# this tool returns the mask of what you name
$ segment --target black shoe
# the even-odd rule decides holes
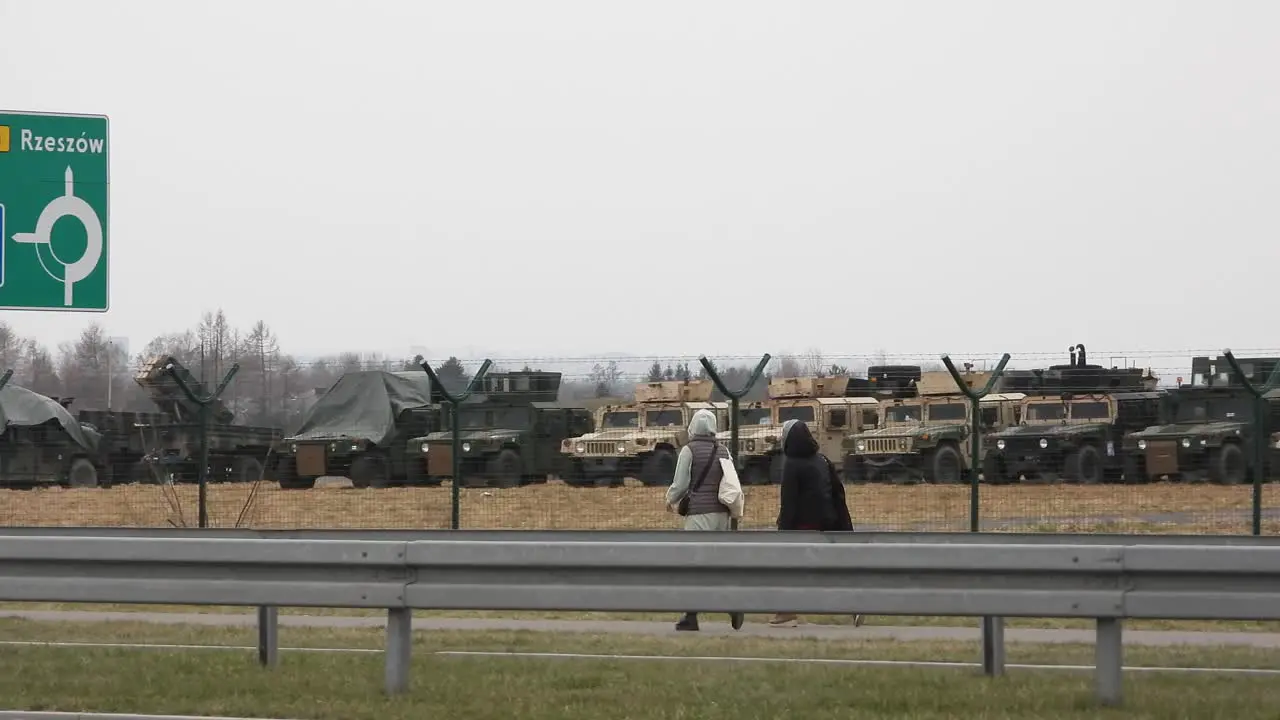
[[[745,621],[745,613],[730,613],[730,617],[731,627],[735,630],[739,630],[742,628]]]
[[[699,631],[699,626],[696,614],[688,613],[675,624],[675,629],[678,631]]]

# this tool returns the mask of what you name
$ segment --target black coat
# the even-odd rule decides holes
[[[818,451],[818,445],[805,423],[790,421],[784,427],[782,441],[784,459],[781,484],[781,502],[777,525],[780,530],[814,529],[823,530],[853,530],[843,487],[831,462]]]

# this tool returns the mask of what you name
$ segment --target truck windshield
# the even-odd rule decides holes
[[[885,423],[899,423],[918,422],[923,419],[923,415],[922,408],[918,405],[911,405],[896,405],[886,408],[885,413]]]
[[[966,405],[959,403],[949,403],[945,404],[934,404],[928,406],[928,416],[930,421],[955,421],[964,420],[966,416]]]
[[[792,407],[782,407],[778,408],[778,418],[780,423],[784,423],[790,420],[795,420],[806,423],[814,421],[815,417],[814,408],[811,406],[794,406]]]
[[[1025,418],[1029,422],[1051,422],[1065,420],[1067,410],[1065,404],[1060,402],[1053,402],[1051,403],[1039,403],[1029,404],[1026,408]]]
[[[770,408],[753,408],[751,409],[742,409],[739,413],[739,425],[767,425],[772,423]]]
[[[677,409],[647,411],[645,417],[645,423],[646,427],[662,427],[681,426],[685,424],[682,411]]]
[[[1246,398],[1200,398],[1195,400],[1180,399],[1177,406],[1175,420],[1178,422],[1244,421],[1251,418],[1250,403]]]
[[[639,421],[639,412],[609,412],[604,415],[601,423],[603,427],[610,428],[633,428],[638,427]]]
[[[1106,402],[1091,401],[1085,402],[1073,402],[1071,406],[1071,418],[1074,420],[1092,420],[1107,419],[1109,416],[1109,410]]]

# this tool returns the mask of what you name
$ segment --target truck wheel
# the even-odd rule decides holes
[[[1233,485],[1244,483],[1248,476],[1248,467],[1243,450],[1238,444],[1229,443],[1210,453],[1209,462],[1209,473],[1210,479],[1214,484]]]
[[[777,452],[770,457],[769,462],[769,472],[770,484],[775,485],[781,485],[783,477],[783,472],[785,461],[785,457],[781,452]]]
[[[957,484],[961,481],[963,473],[962,461],[958,450],[950,444],[944,444],[937,448],[927,460],[926,467],[927,475],[925,479],[931,484]]]
[[[639,480],[644,486],[669,486],[674,476],[676,461],[674,453],[669,448],[658,448],[648,457],[644,461]]]
[[[566,485],[579,488],[592,486],[592,483],[588,481],[582,461],[577,458],[571,458],[565,464],[565,469],[560,479]]]
[[[1008,477],[1005,466],[1001,459],[992,452],[983,460],[983,481],[988,484],[995,485],[1003,485],[1010,484],[1014,478]]]
[[[256,458],[249,456],[236,456],[232,461],[232,477],[230,478],[232,482],[257,482],[263,478],[263,466]]]
[[[90,460],[83,458],[76,458],[72,462],[68,472],[68,485],[73,488],[80,488],[97,487],[99,483],[99,474],[97,469]]]
[[[385,459],[377,455],[366,454],[358,457],[351,463],[350,476],[353,486],[360,488],[384,488],[390,485],[388,467]]]
[[[1102,482],[1104,474],[1102,455],[1095,445],[1085,445],[1067,455],[1064,464],[1064,476],[1067,481],[1090,485],[1095,485]]]
[[[1145,463],[1145,459],[1141,454],[1141,450],[1136,453],[1131,453],[1126,455],[1123,462],[1123,473],[1122,480],[1124,484],[1147,484],[1149,480],[1146,473]]]
[[[846,455],[843,465],[843,476],[842,480],[847,484],[866,484],[866,475],[863,465],[855,454],[850,453]]]
[[[741,476],[741,484],[745,486],[761,486],[770,484],[769,463],[760,459],[751,459],[747,464]]]
[[[487,471],[493,486],[500,488],[512,488],[517,487],[521,484],[522,472],[522,465],[520,455],[514,449],[506,448],[500,451],[496,457],[489,461]]]

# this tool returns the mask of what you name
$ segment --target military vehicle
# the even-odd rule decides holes
[[[717,414],[717,427],[726,427],[729,403],[710,401],[715,385],[708,379],[683,381],[660,381],[637,384],[633,403],[600,407],[596,412],[593,431],[565,439],[561,444],[560,451],[567,461],[563,481],[576,487],[622,485],[625,478],[632,477],[649,486],[669,485],[673,477],[677,453],[688,442],[687,427],[697,409],[709,409]]]
[[[867,397],[876,390],[862,378],[841,377],[776,378],[770,381],[768,388],[768,400],[740,407],[738,463],[743,484],[754,485],[776,484],[781,480],[782,449],[780,443],[782,425],[788,420],[795,419],[806,423],[819,443],[821,452],[834,459],[839,456],[832,453],[843,433],[875,427],[878,419],[878,403],[874,397]],[[731,436],[731,430],[723,430],[717,437],[728,446]]]
[[[1136,483],[1158,480],[1208,481],[1218,484],[1239,484],[1250,480],[1254,470],[1254,456],[1256,399],[1240,383],[1225,357],[1197,357],[1192,359],[1192,382],[1169,390],[1161,409],[1159,424],[1125,435],[1125,482]],[[1253,358],[1238,360],[1248,379],[1256,385],[1263,385],[1280,358]],[[1269,441],[1270,431],[1280,427],[1280,389],[1266,395],[1269,412],[1265,419],[1268,433],[1262,436],[1264,442]]]
[[[972,422],[970,401],[959,391],[949,371],[924,372],[911,386],[915,395],[880,401],[880,427],[859,433],[846,433],[843,443],[845,479],[853,483],[888,481],[909,484],[921,481],[932,484],[954,484],[963,481],[972,468],[981,466],[981,462],[973,463],[970,433]],[[1025,396],[1020,393],[992,393],[981,401],[979,419],[983,433],[1016,424],[1019,403]],[[991,375],[987,372],[967,372],[961,376],[970,388],[984,388]]]
[[[0,479],[0,485],[13,488],[29,488],[37,485],[54,484],[71,487],[109,487],[112,483],[112,473],[103,460],[100,450],[101,435],[91,427],[79,423],[66,407],[73,400],[47,397],[9,382],[0,392]]]
[[[440,393],[432,391],[429,375],[421,371],[390,372],[371,370],[345,373],[310,409],[297,432],[281,441],[275,477],[283,489],[305,489],[314,487],[316,480],[324,476],[349,477],[355,487],[384,487],[429,483],[424,465],[421,438],[443,427]]]
[[[1072,349],[1070,364],[1010,374],[1002,389],[1007,392],[1023,392],[1027,395],[1021,402],[1019,424],[984,435],[983,480],[995,484],[1006,484],[1023,478],[1048,482],[1066,481],[1090,484],[1119,480],[1123,469],[1123,438],[1127,433],[1150,426],[1157,420],[1163,392],[1156,389],[1156,378],[1140,368],[1109,368],[1087,364],[1083,344]]]
[[[548,475],[562,476],[566,471],[567,462],[560,450],[565,439],[593,431],[593,416],[585,408],[564,406],[557,403],[562,374],[557,372],[522,371],[487,374],[473,399],[459,408],[462,485],[468,487],[492,487],[507,488],[547,481]],[[429,483],[438,483],[453,473],[453,435],[451,427],[411,440],[425,459]]]
[[[111,411],[86,409],[77,413],[79,423],[90,427],[101,436],[100,451],[116,482],[188,482],[198,480],[200,436],[199,406],[188,399],[169,370],[180,376],[195,394],[204,396],[209,390],[173,356],[156,355],[143,362],[133,380],[148,393],[160,412]],[[255,481],[261,478],[268,455],[283,434],[281,428],[235,424],[235,414],[219,399],[210,406],[206,437],[209,463],[207,477],[211,481]]]

